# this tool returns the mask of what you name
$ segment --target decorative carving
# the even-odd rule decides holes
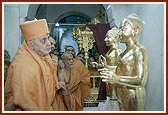
[[[82,51],[82,49],[85,53],[85,63],[86,67],[88,67],[88,63],[87,61],[89,57],[88,56],[88,50],[93,48],[93,44],[95,41],[93,36],[93,32],[86,26],[76,26],[74,29],[74,30],[72,34],[72,35],[76,40],[78,44],[79,50],[80,51]]]

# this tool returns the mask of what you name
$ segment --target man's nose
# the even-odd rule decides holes
[[[50,45],[51,47],[51,43],[47,38],[47,45]]]
[[[70,62],[73,63],[73,59],[70,59]]]

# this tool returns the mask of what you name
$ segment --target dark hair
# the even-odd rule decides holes
[[[75,50],[73,46],[69,45],[65,45],[65,50],[66,52],[68,47],[72,47],[73,49],[74,50]]]
[[[4,50],[4,61],[6,62],[10,62],[10,55],[8,51],[6,50]]]
[[[77,55],[77,56],[81,54],[85,56],[85,54],[81,52],[80,51]]]

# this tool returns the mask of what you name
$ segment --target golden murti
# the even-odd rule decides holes
[[[115,27],[111,28],[113,29],[108,30],[107,35],[106,33],[106,37],[104,41],[105,41],[107,46],[111,46],[110,47],[109,51],[104,55],[106,56],[102,56],[101,54],[100,59],[100,60],[102,63],[103,65],[104,63],[104,68],[108,69],[109,70],[114,72],[116,68],[118,60],[118,56],[122,53],[122,50],[118,47],[119,41],[119,31],[120,33],[119,29],[118,29]],[[106,89],[108,97],[109,95],[112,99],[116,99],[116,95],[114,91],[114,86],[115,88],[114,83],[112,86],[112,84],[107,82]],[[103,74],[102,71],[101,74]]]
[[[118,57],[122,52],[122,50],[118,47],[119,41],[119,37],[118,39],[119,35],[118,37],[119,33],[119,29],[118,29],[115,27],[113,28],[107,32],[105,40],[107,46],[111,46],[110,47],[109,51],[105,54],[105,57],[107,62],[107,66],[105,66],[110,68],[110,66],[115,66],[117,65],[117,61]]]
[[[115,88],[118,99],[119,100],[120,110],[127,111],[143,111],[144,109],[145,101],[146,97],[145,86],[147,79],[147,72],[148,74],[147,65],[147,53],[145,48],[138,42],[139,38],[142,33],[143,29],[143,23],[141,19],[135,14],[131,14],[121,21],[120,28],[121,31],[120,40],[121,43],[125,43],[126,47],[126,50],[119,56],[118,60],[118,64],[115,73],[111,74],[110,70],[109,70],[103,73],[106,74],[104,81],[115,84]]]

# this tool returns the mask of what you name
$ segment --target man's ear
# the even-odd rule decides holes
[[[27,40],[27,44],[32,50],[33,48],[33,42],[34,41],[30,40],[28,42]]]

